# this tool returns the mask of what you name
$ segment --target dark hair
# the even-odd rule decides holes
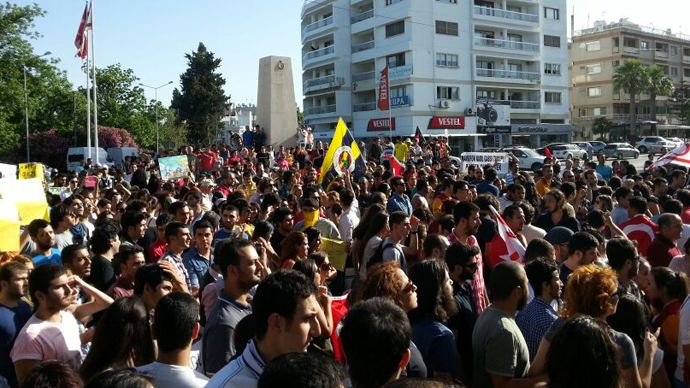
[[[278,207],[280,208],[274,210],[272,214],[272,220],[276,225],[282,222],[288,216],[292,215],[292,210],[286,207]]]
[[[454,243],[449,246],[446,252],[445,259],[448,269],[451,273],[455,270],[455,266],[458,265],[463,266],[467,264],[472,257],[474,257],[480,253],[479,247],[471,246],[466,244],[460,243]]]
[[[74,244],[66,246],[62,251],[61,254],[61,261],[63,265],[70,265],[74,257],[75,253],[83,249],[88,249],[87,246],[80,244]]]
[[[688,279],[685,273],[674,271],[666,267],[656,267],[651,269],[650,273],[654,280],[657,290],[665,289],[667,295],[670,300],[676,299],[681,301],[684,301],[688,294],[690,287],[688,283]]]
[[[354,304],[343,320],[341,335],[343,349],[348,361],[350,377],[355,388],[375,388],[381,386],[390,380],[398,370],[402,358],[409,349],[411,338],[411,328],[407,317],[403,310],[392,302],[385,299],[376,297]]]
[[[622,377],[621,356],[619,348],[612,339],[609,329],[606,324],[599,320],[586,315],[578,315],[566,321],[561,329],[557,332],[550,345],[549,356],[546,361],[546,369],[549,379],[549,387],[556,388],[576,388],[585,387],[618,388],[623,385]]]
[[[211,223],[207,220],[202,219],[200,220],[194,224],[193,229],[194,232],[195,234],[198,229],[209,229],[213,230],[213,227]]]
[[[539,258],[530,262],[524,267],[530,284],[534,291],[534,296],[540,296],[542,293],[543,283],[550,283],[554,272],[558,272],[558,266],[552,261],[543,258]]]
[[[515,288],[523,286],[522,279],[520,272],[522,265],[516,262],[510,261],[503,261],[496,265],[492,270],[490,280],[490,288],[491,294],[496,301],[503,301],[508,299]]]
[[[446,238],[439,234],[432,233],[427,235],[423,242],[423,250],[425,257],[430,258],[434,249],[442,250],[446,243],[443,240]],[[437,259],[443,259],[441,256]]]
[[[683,207],[690,206],[690,190],[685,189],[681,189],[675,192],[675,194],[676,198],[682,203]]]
[[[443,381],[418,378],[401,377],[400,379],[394,380],[383,386],[383,388],[465,388],[465,386],[456,381],[455,383],[450,383]]]
[[[112,242],[118,235],[118,230],[113,224],[109,223],[105,223],[95,228],[92,234],[90,241],[91,249],[94,254],[99,255],[105,253],[112,248]]]
[[[622,269],[627,260],[636,260],[636,249],[633,241],[623,238],[612,238],[606,245],[606,252],[610,267],[617,271]]]
[[[364,234],[361,239],[361,242],[358,246],[359,251],[358,254],[359,261],[363,260],[364,252],[367,244],[371,238],[377,235],[384,229],[386,225],[389,221],[389,216],[387,212],[382,210],[373,214],[371,217],[366,230]]]
[[[33,367],[20,386],[22,388],[79,388],[83,387],[83,383],[78,373],[63,361],[53,360],[46,360]]]
[[[55,230],[62,221],[65,217],[71,213],[71,211],[68,206],[64,205],[65,204],[61,204],[50,209],[50,224]]]
[[[43,219],[33,219],[29,224],[27,228],[30,236],[33,238],[36,238],[40,229],[44,229],[49,226],[51,226],[49,222]]]
[[[442,323],[446,323],[451,316],[457,311],[457,306],[452,296],[446,290],[446,285],[448,281],[447,268],[445,261],[431,259],[427,259],[415,264],[409,271],[410,280],[417,286],[418,307],[408,313],[411,323],[415,323],[425,319],[431,318]]]
[[[506,207],[503,211],[502,217],[505,219],[509,219],[513,217],[520,209],[522,208],[514,204]]]
[[[635,210],[637,214],[645,214],[648,208],[647,201],[644,197],[637,196],[633,197],[629,200],[629,208],[631,208]]]
[[[154,380],[153,377],[145,373],[138,372],[133,368],[126,368],[122,369],[118,369],[108,370],[94,377],[84,388],[148,388],[154,384]]]
[[[471,202],[467,201],[462,201],[456,205],[453,211],[453,215],[456,226],[460,221],[462,219],[469,219],[474,212],[479,212],[480,208],[475,204]]]
[[[551,259],[555,255],[555,250],[552,244],[545,240],[540,238],[534,238],[528,245],[525,251],[524,257],[525,263],[529,263],[539,258]]]
[[[150,288],[155,290],[163,281],[172,281],[172,276],[163,270],[161,266],[157,263],[151,263],[143,266],[138,269],[135,276],[134,295],[142,296],[147,283],[150,287]]]
[[[604,226],[605,224],[604,216],[602,211],[597,209],[594,209],[587,214],[587,224],[593,228],[598,229]]]
[[[613,196],[615,200],[619,202],[621,197],[625,197],[632,193],[632,191],[626,187],[622,186],[618,188],[615,191]]]
[[[590,234],[585,232],[576,232],[570,239],[568,247],[569,255],[574,255],[576,251],[580,251],[583,255],[587,250],[598,247],[599,244],[596,238]]]
[[[663,213],[668,213],[672,214],[681,215],[683,209],[683,205],[682,204],[679,200],[675,199],[668,199],[661,205]],[[664,196],[662,197],[666,197],[668,196]]]
[[[61,266],[54,264],[44,264],[36,267],[29,275],[29,291],[31,299],[35,306],[38,309],[39,301],[35,293],[40,292],[47,294],[50,287],[50,282],[65,274],[64,270]]]
[[[390,214],[388,222],[392,230],[394,224],[399,224],[405,221],[405,219],[409,218],[408,214],[406,212],[402,211],[394,211]]]
[[[174,217],[178,211],[183,209],[184,207],[188,207],[188,205],[183,201],[178,201],[172,203],[168,205],[168,212]]]
[[[252,235],[252,240],[256,240],[261,237],[265,238],[267,241],[269,236],[274,232],[274,226],[270,223],[266,221],[257,221],[255,225],[254,233]]]
[[[333,359],[317,353],[305,353],[297,352],[284,354],[274,359],[265,367],[258,382],[258,388],[336,388],[344,386],[345,374],[342,365],[337,362]]]
[[[268,319],[272,314],[277,313],[291,323],[298,304],[302,301],[317,293],[316,286],[301,273],[293,270],[282,270],[272,274],[259,284],[252,302],[253,314],[256,318],[256,336],[260,341],[266,335],[268,328]]]
[[[11,261],[5,263],[0,266],[0,281],[5,281],[10,282],[14,276],[16,272],[28,272],[28,267],[23,262],[17,261]]]
[[[148,310],[145,303],[137,296],[118,298],[107,308],[99,319],[89,352],[83,362],[79,371],[84,380],[88,381],[101,372],[115,364],[123,364],[132,358],[136,367],[144,365],[154,361],[154,349],[148,319]]]
[[[643,344],[646,331],[648,327],[645,316],[644,306],[636,297],[628,293],[624,293],[620,296],[615,313],[607,318],[608,323],[612,329],[625,334],[630,337],[634,345],[639,362],[644,355]]]
[[[227,273],[229,266],[239,266],[241,259],[244,254],[241,250],[246,247],[253,246],[252,242],[248,240],[238,239],[234,240],[226,239],[218,242],[214,251],[214,263],[219,266],[223,276],[227,276]]]
[[[449,214],[446,214],[441,217],[438,221],[439,225],[439,230],[440,232],[447,231],[452,231],[456,224],[455,223],[453,216]]]
[[[165,241],[169,244],[171,240],[169,239],[172,237],[177,235],[181,229],[186,228],[188,226],[181,222],[177,221],[173,221],[167,224],[165,231]]]
[[[138,224],[147,219],[147,216],[143,213],[139,211],[132,210],[128,210],[121,215],[120,222],[122,226],[122,230],[127,233],[129,227],[136,227]]]
[[[314,282],[315,277],[318,270],[315,261],[309,258],[305,259],[296,261],[293,267],[294,270],[300,272],[306,276],[310,281]]]
[[[160,213],[156,219],[156,226],[158,227],[163,225],[167,225],[169,223],[173,221],[173,217],[169,214],[167,213]]]
[[[190,294],[182,292],[173,292],[161,298],[156,305],[154,316],[154,326],[156,333],[156,337],[159,351],[164,352],[169,352],[184,349],[188,346],[190,346],[193,339],[194,330],[199,318],[199,304],[195,298]]]

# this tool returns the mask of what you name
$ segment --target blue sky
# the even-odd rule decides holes
[[[144,84],[157,86],[173,80],[174,84],[159,90],[158,97],[165,105],[169,103],[173,87],[179,84],[179,76],[186,68],[185,54],[195,50],[200,40],[223,61],[220,70],[227,81],[225,89],[236,103],[255,102],[258,77],[258,60],[272,54],[292,57],[296,101],[302,105],[300,16],[303,0],[95,0],[95,16],[97,64],[103,66],[119,62],[125,68],[131,68]],[[574,6],[576,31],[599,19],[615,21],[625,16],[640,24],[690,34],[685,12],[673,12],[687,9],[687,0],[656,0],[653,7],[644,2],[625,0],[568,0],[568,23]],[[85,4],[84,0],[36,0],[47,13],[45,17],[37,20],[35,29],[44,35],[33,43],[37,53],[52,51],[52,57],[60,59],[59,67],[66,70],[71,81],[77,85],[85,84],[85,76],[80,72],[81,60],[73,56],[76,51],[73,42]],[[29,4],[34,1],[14,0],[19,5]],[[153,99],[153,91],[146,89],[147,97]]]
[[[95,0],[94,15],[97,65],[101,67],[120,62],[124,68],[132,68],[142,83],[156,87],[172,80],[173,85],[158,90],[158,99],[168,106],[173,88],[179,85],[179,76],[188,67],[183,54],[196,50],[198,43],[202,42],[222,60],[220,70],[226,79],[225,94],[230,94],[234,103],[256,102],[259,58],[270,55],[292,56],[297,101],[301,104],[301,64],[300,17],[302,0],[167,0]],[[36,21],[36,30],[44,36],[32,42],[36,53],[52,52],[51,57],[60,59],[59,67],[67,71],[69,79],[76,85],[85,85],[85,75],[80,71],[82,60],[75,57],[76,49],[73,43],[86,2],[78,0],[46,0],[37,2],[48,13]],[[33,1],[13,1],[20,5],[28,5]],[[146,90],[148,98],[153,99],[153,90]]]

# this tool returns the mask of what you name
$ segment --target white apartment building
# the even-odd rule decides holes
[[[565,0],[392,0],[305,0],[302,12],[303,82],[305,120],[317,134],[327,138],[331,136],[339,118],[343,118],[358,139],[379,136],[410,136],[418,126],[425,135],[448,135],[456,151],[517,144],[535,146],[556,141],[571,141],[568,110],[568,65],[566,7]],[[389,64],[391,111],[378,111],[377,104],[379,74]]]

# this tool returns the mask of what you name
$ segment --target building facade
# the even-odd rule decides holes
[[[425,135],[449,136],[456,151],[520,144],[534,147],[556,141],[571,141],[568,108],[566,1],[562,0],[502,0],[498,1],[428,0],[306,0],[302,12],[303,75],[305,120],[317,135],[329,138],[341,116],[348,124],[357,139],[381,136],[410,136],[418,126]],[[380,72],[389,66],[390,111],[377,110],[377,101]]]
[[[683,81],[690,81],[690,36],[675,33],[671,30],[658,30],[637,25],[624,19],[616,23],[595,22],[594,27],[576,32],[569,47],[570,65],[570,85],[571,119],[577,138],[592,139],[597,136],[592,133],[592,124],[599,118],[605,118],[615,126],[622,129],[629,127],[630,111],[630,96],[623,91],[613,90],[613,76],[618,66],[630,59],[638,59],[645,67],[660,66],[676,87],[680,87]],[[678,126],[679,123],[668,114],[668,96],[658,96],[656,103],[657,109],[656,124],[650,122],[652,103],[648,92],[636,96],[638,124],[643,133],[652,134],[652,124],[664,134]]]

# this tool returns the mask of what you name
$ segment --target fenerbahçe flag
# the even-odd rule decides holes
[[[326,177],[333,174],[340,176],[344,175],[346,171],[353,172],[355,168],[364,166],[366,162],[358,147],[354,138],[342,119],[340,118],[334,135],[322,164],[318,180],[318,184],[323,184]]]

